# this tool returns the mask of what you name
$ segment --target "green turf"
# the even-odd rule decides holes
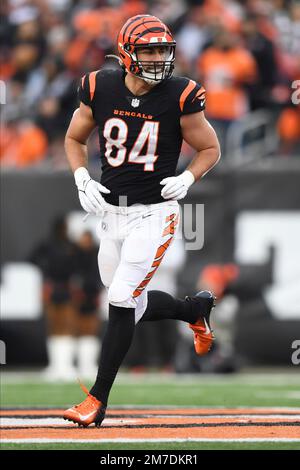
[[[110,398],[110,405],[115,406],[130,405],[183,406],[214,406],[229,407],[244,406],[275,407],[279,406],[300,407],[300,376],[294,374],[283,376],[264,376],[254,377],[241,375],[213,377],[198,376],[186,378],[180,375],[171,378],[156,376],[151,378],[147,376],[135,377],[129,376],[117,381],[113,388]],[[66,407],[82,401],[85,396],[76,382],[64,384],[58,383],[48,384],[32,380],[14,383],[6,379],[2,381],[0,398],[2,407],[37,407]],[[175,449],[183,450],[220,449],[300,449],[300,442],[290,443],[226,443],[188,442],[186,443],[167,443],[101,444],[39,444],[3,444],[0,449],[89,449],[100,450],[127,449],[158,450]]]
[[[113,450],[300,450],[300,443],[271,443],[267,442],[251,443],[226,443],[190,442],[188,443],[179,443],[175,444],[169,443],[156,443],[140,444],[136,443],[116,444],[72,444],[58,444],[4,444],[0,445],[0,450],[96,450],[100,451]]]
[[[110,405],[164,405],[187,406],[287,406],[295,407],[300,406],[300,378],[299,383],[287,381],[281,384],[274,384],[265,382],[257,383],[239,382],[236,378],[223,380],[201,380],[201,376],[193,380],[183,381],[179,375],[177,380],[145,383],[141,380],[136,380],[132,383],[116,383],[111,392]],[[2,407],[27,406],[67,406],[82,400],[84,395],[77,383],[58,384],[32,383],[3,383],[1,387],[0,403]]]

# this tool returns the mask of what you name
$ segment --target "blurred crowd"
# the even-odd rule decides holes
[[[116,53],[116,34],[127,18],[136,14],[145,13],[156,15],[170,27],[177,41],[176,62],[176,74],[190,77],[203,83],[207,91],[207,117],[217,129],[222,145],[225,141],[227,130],[232,123],[247,117],[248,113],[263,109],[271,113],[279,137],[277,153],[286,156],[298,154],[300,138],[300,105],[291,98],[293,91],[296,98],[300,77],[300,1],[292,0],[76,0],[2,0],[0,5],[1,75],[1,101],[3,105],[1,121],[1,167],[24,167],[39,164],[53,168],[63,168],[67,166],[63,148],[64,135],[70,119],[77,105],[77,87],[82,75],[103,66],[118,67],[117,62],[105,59],[106,54]],[[97,143],[94,135],[90,145],[91,161],[97,161]],[[184,147],[183,151],[189,158],[191,150]]]
[[[101,283],[99,277],[97,261],[98,247],[91,232],[87,230],[81,232],[77,238],[73,239],[69,236],[67,222],[65,217],[58,217],[54,222],[48,237],[34,249],[28,260],[39,267],[43,276],[43,301],[46,320],[48,366],[44,373],[44,378],[50,380],[67,380],[75,378],[77,373],[83,378],[93,379],[97,372],[100,343],[99,338],[99,331],[101,327],[101,319],[98,314],[99,310]]]

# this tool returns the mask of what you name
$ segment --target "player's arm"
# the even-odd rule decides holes
[[[190,186],[197,180],[206,174],[218,161],[220,157],[220,148],[216,134],[212,127],[205,118],[203,110],[205,109],[205,90],[201,85],[189,80],[181,92],[179,100],[179,105],[181,113],[180,122],[181,131],[183,138],[189,145],[195,149],[196,154],[192,161],[186,170],[178,176],[165,178],[160,183],[163,187],[161,194],[164,199],[181,199],[185,197]]]
[[[88,106],[81,102],[79,107],[74,113],[65,137],[65,149],[68,161],[74,174],[75,182],[78,190],[79,198],[82,207],[86,212],[98,215],[102,215],[104,211],[105,201],[100,193],[110,193],[110,190],[91,178],[87,168],[88,160],[87,141],[91,133],[96,126],[96,123],[93,118],[92,109]]]
[[[181,118],[180,122],[183,139],[194,149],[196,150],[196,154],[192,161],[187,168],[187,171],[191,172],[194,178],[194,181],[196,181],[206,174],[220,159],[220,148],[217,136],[213,128],[206,119],[203,111],[200,112],[184,115]]]
[[[79,108],[74,113],[67,131],[65,138],[65,149],[70,167],[74,173],[79,167],[87,167],[88,162],[87,141],[91,133],[97,125],[93,118],[92,109],[88,106],[81,102]]]
[[[206,174],[218,161],[220,157],[220,146],[215,132],[212,127],[205,118],[203,111],[199,112],[183,115],[180,120],[182,135],[185,141],[196,150],[196,154],[189,166],[181,175],[174,177],[169,177],[162,180],[160,184],[164,186],[161,192],[163,199],[183,199],[186,195],[190,186],[197,180]]]

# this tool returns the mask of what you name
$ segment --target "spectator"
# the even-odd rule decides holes
[[[274,2],[276,7],[273,13],[273,20],[278,32],[278,45],[283,48],[283,50],[292,55],[299,55],[300,45],[300,3],[295,1],[294,1],[289,5],[288,9],[284,9],[284,3],[282,0],[280,1]]]
[[[234,35],[223,29],[216,34],[213,44],[199,57],[198,64],[198,73],[203,84],[206,89],[207,104],[206,109],[207,118],[211,120],[217,132],[222,148],[224,147],[226,132],[230,123],[244,116],[249,110],[249,101],[246,88],[256,80],[257,76],[257,69],[255,61],[251,53],[241,46],[239,39]]]
[[[0,153],[0,162],[2,167],[21,168],[42,162],[46,157],[48,146],[47,136],[43,130],[30,121],[20,121],[18,122],[11,122],[1,128]]]
[[[208,27],[202,6],[198,6],[191,9],[182,27],[176,37],[177,47],[177,63],[178,61],[178,56],[187,60],[189,68],[191,68],[194,62],[202,52],[205,47],[211,38],[211,31]],[[186,74],[189,74],[188,69]]]
[[[97,256],[98,248],[93,239],[91,232],[85,230],[81,235],[77,243],[76,270],[76,277],[74,281],[74,303],[77,314],[76,328],[77,342],[77,363],[79,376],[84,379],[93,379],[97,373],[98,367],[98,359],[100,342],[98,337],[100,324],[98,313],[99,305],[99,296],[101,284],[98,271]]]
[[[74,365],[75,346],[74,331],[74,326],[76,323],[76,312],[72,304],[72,285],[71,278],[75,270],[76,248],[74,244],[68,239],[67,232],[66,223],[64,218],[59,218],[53,223],[52,231],[49,238],[35,250],[31,256],[30,261],[39,266],[43,272],[44,278],[44,294],[45,310],[47,321],[48,338],[47,340],[48,358],[49,364],[44,374],[45,379],[52,380],[73,380],[76,376],[76,371]]]
[[[281,152],[284,156],[288,156],[292,154],[300,151],[300,105],[296,106],[291,106],[283,110],[279,117],[277,125],[278,132],[281,140]]]
[[[260,32],[258,21],[256,16],[249,16],[244,20],[242,27],[242,32],[245,42],[245,46],[251,53],[256,63],[258,72],[257,79],[249,90],[250,91],[251,109],[265,108],[272,104],[272,89],[279,79],[279,73],[276,58],[275,50],[273,42]]]

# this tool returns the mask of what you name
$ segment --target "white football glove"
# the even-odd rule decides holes
[[[102,193],[110,194],[110,190],[96,181],[91,178],[88,171],[85,167],[79,167],[74,173],[75,182],[78,189],[78,193],[80,202],[82,207],[86,212],[100,216],[104,216],[105,208],[106,204],[104,199],[101,194]]]
[[[188,170],[187,170],[178,176],[168,177],[163,179],[160,184],[164,186],[161,192],[161,196],[165,199],[169,199],[176,200],[183,199],[187,194],[189,187],[194,183],[195,179],[194,175]]]

